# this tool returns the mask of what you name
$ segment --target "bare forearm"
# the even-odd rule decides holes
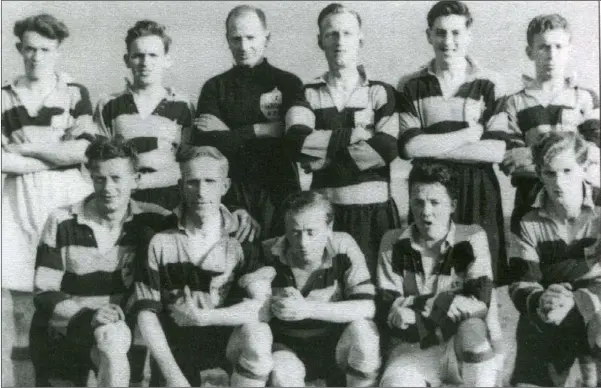
[[[85,161],[85,151],[89,144],[88,140],[70,140],[52,144],[29,143],[22,148],[22,155],[38,159],[59,166],[66,166],[81,163]]]
[[[310,318],[312,319],[340,323],[345,323],[360,319],[370,319],[374,317],[375,313],[375,305],[373,301],[369,300],[355,300],[349,301],[323,303],[316,303],[313,307]]]
[[[2,168],[1,166],[2,173],[16,175],[20,175],[53,169],[53,164],[34,158],[24,156],[20,154],[12,153],[3,151],[2,154]]]
[[[166,187],[177,185],[180,178],[180,170],[177,164],[172,167],[167,168],[159,171],[147,173],[142,174],[139,181],[139,188],[144,189]]]
[[[162,328],[155,313],[150,311],[141,311],[138,316],[138,323],[140,331],[147,343],[153,357],[166,377],[169,376],[183,375],[173,356]]]
[[[474,138],[474,131],[467,128],[453,132],[444,134],[425,134],[419,135],[410,140],[405,146],[405,151],[408,157],[412,158],[435,157],[441,156],[466,144],[479,140]]]
[[[207,321],[206,326],[237,326],[252,322],[256,322],[260,319],[258,317],[259,311],[262,306],[264,301],[251,299],[247,299],[239,303],[229,307],[207,310]]]
[[[481,140],[476,142],[465,144],[456,149],[450,151],[441,156],[443,157],[441,158],[459,161],[479,163],[477,162],[494,163],[498,163],[502,162],[505,150],[505,144],[503,141],[495,140]]]

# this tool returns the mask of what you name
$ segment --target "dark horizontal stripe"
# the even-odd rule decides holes
[[[446,120],[448,121],[443,121],[436,123],[424,128],[423,132],[427,134],[444,134],[454,132],[468,127],[470,125],[466,122],[462,121],[456,121]]]
[[[346,299],[351,300],[373,300],[375,299],[375,295],[374,294],[364,293],[355,293],[357,294],[352,294]]]
[[[512,133],[501,131],[485,131],[482,136],[481,140],[500,140],[505,142],[507,146],[507,149],[518,147],[524,147],[524,140],[522,136]]]
[[[541,241],[537,243],[537,250],[539,253],[540,257],[544,258],[543,263],[553,265],[567,259],[584,260],[585,256],[584,249],[591,246],[596,242],[596,239],[591,237],[586,237],[584,238],[575,240],[568,244],[563,240],[553,240]]]
[[[133,99],[132,95],[128,93],[124,93],[108,101],[103,107],[101,112],[102,118],[106,126],[107,127],[112,129],[112,123],[114,119],[121,115],[128,114],[138,114],[137,108]]]
[[[431,97],[442,97],[443,95],[438,79],[433,75],[426,73],[410,80],[405,85],[404,90],[408,95],[414,101]],[[484,98],[486,105],[489,106],[493,103],[495,98],[494,85],[489,79],[478,78],[462,84],[454,96],[459,98],[472,99],[477,101]]]
[[[315,115],[315,128],[336,131],[344,128],[349,129],[355,127],[355,112],[363,110],[365,108],[350,108],[348,107],[339,112],[336,107],[312,108]]]
[[[159,104],[153,114],[170,119],[171,120],[184,127],[189,127],[192,123],[192,113],[190,109],[189,104],[185,101],[179,101],[169,100],[165,99]]]
[[[98,271],[85,274],[77,274],[70,272],[65,272],[61,284],[61,290],[71,295],[84,296],[98,296],[120,294],[126,292],[126,288],[123,282],[122,271],[121,269],[111,272]]]
[[[310,189],[334,188],[370,182],[389,182],[390,168],[386,166],[379,168],[360,171],[354,161],[349,156],[347,165],[342,164],[330,166],[335,168],[324,169],[313,172],[313,181]],[[339,166],[343,168],[340,169],[336,168]]]
[[[6,136],[10,136],[14,132],[26,126],[36,126],[47,127],[51,126],[52,121],[52,117],[63,114],[66,111],[60,107],[50,107],[42,106],[39,110],[36,116],[31,117],[23,105],[19,105],[6,110],[3,114],[3,121],[2,126],[4,127]]]
[[[600,144],[600,119],[588,119],[583,122],[578,126],[578,130],[586,140],[591,142],[599,146]]]
[[[292,155],[298,155],[302,152],[303,145],[308,135],[312,132],[312,128],[305,125],[295,124],[290,127],[284,137],[283,142],[283,146],[287,152],[288,152]]]
[[[511,277],[509,277],[515,281],[532,282],[538,282],[542,277],[541,269],[538,262],[535,262],[517,257],[511,257],[509,261],[510,265]]]
[[[154,150],[158,148],[158,141],[157,137],[136,137],[129,140],[130,143],[134,145],[138,153],[142,153]]]
[[[92,115],[93,111],[89,93],[87,89],[82,85],[78,83],[67,83],[68,87],[78,88],[80,97],[73,108],[70,111],[71,116],[75,118],[84,115]]]
[[[83,132],[85,133],[83,133],[75,138],[75,140],[86,140],[89,142],[93,142],[96,138],[95,136],[89,133]]]
[[[386,95],[386,102],[379,109],[375,110],[374,115],[374,120],[376,124],[384,117],[392,116],[396,111],[396,105],[395,96],[396,94],[394,88],[390,85],[386,83],[378,81],[369,81],[369,87],[381,87],[385,89]]]
[[[465,281],[463,288],[463,292],[468,295],[472,295],[481,301],[485,303],[487,307],[490,307],[491,295],[492,295],[493,283],[492,279],[487,276],[482,276],[475,279],[469,279]]]
[[[392,257],[392,268],[393,272],[401,276],[404,276],[406,271],[412,272],[418,274],[423,274],[424,272],[420,253],[411,247],[411,243],[409,238],[403,238],[395,243],[393,246]]]
[[[562,110],[567,109],[574,109],[570,107],[551,104],[545,107],[538,105],[521,110],[517,112],[517,123],[522,132],[525,133],[532,129],[542,125],[548,125],[555,126],[561,123]]]
[[[465,273],[469,265],[475,261],[475,254],[472,246],[469,241],[460,241],[449,249],[440,267],[439,273],[451,276],[451,268],[454,268],[456,272]]]
[[[462,361],[468,363],[479,363],[488,360],[492,359],[495,355],[494,351],[492,349],[488,351],[480,352],[464,351],[462,354]]]
[[[40,243],[37,249],[36,257],[36,261],[35,268],[44,267],[61,271],[64,270],[60,248],[53,248],[44,243]]]
[[[348,145],[350,144],[350,140],[352,136],[352,127],[343,127],[332,131],[329,142],[327,148],[326,158],[331,160],[337,157],[338,158],[340,157],[339,153],[342,153],[347,150]],[[354,122],[353,125],[354,128]]]
[[[406,153],[405,149],[406,145],[415,137],[423,134],[422,128],[409,128],[401,133],[398,140],[397,145],[397,149],[400,157],[406,160],[410,160],[412,158]]]
[[[60,222],[57,226],[56,243],[56,248],[59,249],[70,246],[78,246],[95,248],[97,245],[92,229],[86,225],[78,224],[76,216]]]
[[[37,310],[39,310],[49,314],[53,313],[55,306],[59,303],[70,298],[70,295],[64,292],[60,291],[46,291],[37,293],[34,297],[34,304]]]
[[[140,312],[144,310],[155,311],[153,312],[158,312],[162,310],[162,303],[158,301],[152,300],[145,299],[141,300],[138,300],[133,304],[128,313],[132,315],[132,316],[136,316]]]
[[[187,284],[192,292],[193,291],[210,292],[210,288],[212,279],[223,274],[223,272],[211,271],[203,269],[189,262],[180,262],[176,263],[172,263],[162,264],[159,269],[159,273],[161,278],[161,288],[166,291],[177,290],[183,290]]]
[[[367,140],[367,143],[381,156],[385,163],[390,164],[398,155],[397,139],[392,136],[385,133],[380,133],[375,134],[372,138]]]

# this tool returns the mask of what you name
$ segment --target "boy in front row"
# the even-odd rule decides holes
[[[146,268],[136,280],[133,314],[138,313],[138,324],[154,359],[152,376],[155,384],[160,372],[168,386],[200,386],[200,371],[222,366],[227,370],[235,363],[230,381],[233,386],[264,386],[272,366],[272,336],[267,324],[260,322],[259,317],[263,303],[271,292],[270,284],[274,274],[271,267],[259,267],[255,250],[249,249],[245,254],[241,245],[231,234],[236,228],[236,220],[220,202],[229,187],[228,160],[214,147],[188,147],[180,156],[182,207],[175,210],[179,220],[177,227],[154,235],[149,245]],[[243,298],[243,291],[252,298]]]
[[[378,265],[379,309],[380,322],[384,328],[382,335],[390,334],[390,349],[380,385],[405,387],[434,386],[447,383],[478,387],[494,386],[497,376],[501,335],[494,296],[490,253],[486,233],[480,226],[455,224],[451,218],[456,206],[456,190],[452,171],[442,164],[416,164],[409,175],[410,207],[415,221],[407,230],[390,230],[382,240]]]
[[[265,241],[264,248],[268,261],[275,269],[276,275],[272,283],[273,295],[271,302],[272,317],[270,323],[274,338],[274,365],[271,382],[273,386],[305,386],[305,379],[325,378],[327,386],[375,386],[380,364],[379,337],[375,324],[371,320],[375,314],[374,296],[375,292],[361,249],[349,234],[342,232],[333,232],[334,210],[329,200],[321,194],[311,191],[293,194],[286,202],[285,211],[285,235]]]
[[[534,384],[542,386],[564,386],[569,370],[577,357],[580,361],[584,386],[596,386],[598,380],[594,361],[599,361],[601,338],[601,271],[600,256],[601,208],[593,203],[591,186],[585,181],[587,156],[590,149],[585,141],[579,134],[572,132],[551,132],[544,135],[538,143],[532,147],[532,155],[538,176],[543,186],[532,205],[532,210],[524,215],[513,234],[510,260],[514,281],[509,289],[511,298],[520,313],[516,337],[518,346],[512,385],[519,383]]]

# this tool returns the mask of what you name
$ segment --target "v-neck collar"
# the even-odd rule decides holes
[[[37,117],[41,110],[45,107],[49,106],[48,102],[52,99],[56,97],[57,92],[61,92],[68,93],[68,83],[72,82],[72,78],[66,73],[55,73],[56,81],[54,86],[42,100],[38,106],[36,111],[32,112],[29,107],[24,102],[21,90],[23,89],[22,83],[27,82],[25,75],[18,76],[10,84],[12,91],[19,101],[20,105],[23,106],[29,117],[32,118]]]
[[[145,120],[151,116],[160,114],[160,112],[163,106],[169,99],[173,99],[176,95],[174,91],[169,87],[163,87],[164,93],[163,97],[161,99],[149,114],[145,115],[142,115],[139,109],[135,99],[136,94],[133,88],[133,85],[130,80],[126,78],[126,84],[125,93],[129,96],[131,104],[135,111],[135,113],[139,115],[142,120]]]

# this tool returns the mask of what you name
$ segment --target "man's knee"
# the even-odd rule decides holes
[[[292,352],[288,350],[278,350],[273,353],[273,369],[271,373],[271,381],[273,386],[299,386],[303,386],[306,374],[305,364]]]
[[[485,321],[479,318],[471,318],[464,321],[459,324],[455,340],[455,349],[458,359],[465,362],[472,363],[480,362],[494,357],[494,353],[488,337],[488,330]]]
[[[235,368],[236,372],[254,379],[266,379],[272,369],[273,361],[271,352],[273,339],[271,331],[269,327],[266,323],[256,322],[258,323],[246,324],[236,329],[235,336],[232,345],[233,349],[230,353],[235,357],[231,361],[235,363]]]
[[[384,373],[380,381],[380,387],[423,387],[427,386],[426,379],[423,375],[416,370],[409,368],[388,368]]]
[[[350,323],[346,328],[337,347],[337,358],[338,362],[346,365],[348,369],[347,373],[354,373],[364,377],[368,377],[377,374],[381,365],[380,344],[379,336],[377,328],[374,322],[370,320],[358,320]],[[348,349],[348,353],[344,354],[344,349]],[[346,360],[341,359],[346,357]]]
[[[94,330],[94,334],[96,345],[99,351],[109,357],[116,355],[126,354],[130,348],[131,342],[131,331],[124,321],[118,321],[118,322],[106,324],[98,327]]]

